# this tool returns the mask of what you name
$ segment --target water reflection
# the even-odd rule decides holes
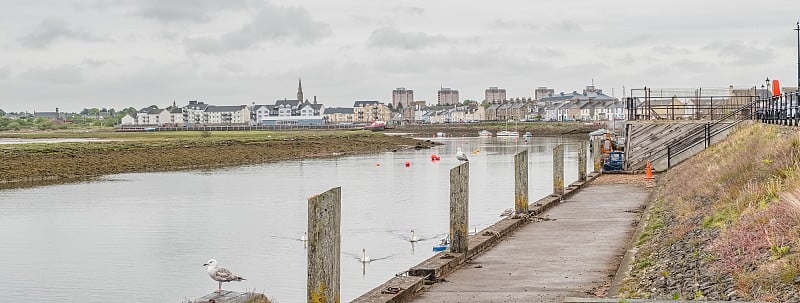
[[[186,298],[195,298],[217,289],[200,264],[213,257],[249,280],[239,284],[225,285],[226,289],[263,291],[282,302],[301,302],[305,300],[306,276],[306,242],[301,238],[307,227],[307,197],[338,186],[342,186],[341,287],[343,301],[349,301],[432,255],[432,249],[449,231],[449,170],[459,164],[454,157],[457,147],[470,152],[469,226],[473,232],[497,221],[501,212],[514,204],[513,153],[529,150],[529,195],[533,200],[551,192],[552,148],[558,143],[572,143],[571,139],[535,138],[529,140],[506,138],[446,138],[443,145],[432,149],[340,158],[296,161],[205,171],[113,175],[89,182],[0,191],[0,266],[15,276],[0,283],[3,301],[72,302],[109,302],[131,297],[144,302],[179,302]],[[566,183],[576,179],[577,145],[567,145],[566,152]],[[374,257],[373,262],[359,262],[363,251]],[[408,241],[411,228],[419,239],[417,243]],[[442,160],[431,162],[431,154],[439,154]]]

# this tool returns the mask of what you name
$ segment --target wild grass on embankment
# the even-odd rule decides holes
[[[739,130],[722,142],[672,169],[664,175],[655,201],[646,217],[645,226],[636,243],[638,250],[633,263],[633,269],[620,293],[624,296],[666,299],[751,299],[774,302],[800,302],[800,135],[796,128],[783,128],[756,124]]]
[[[285,160],[387,151],[405,148],[428,148],[434,144],[428,142],[364,131],[276,132],[253,131],[249,132],[209,132],[109,133],[90,137],[111,140],[106,142],[54,143],[18,144],[0,145],[0,188],[35,185],[39,181],[71,180],[117,173],[163,171],[243,165]],[[59,134],[57,138],[75,138],[70,134]],[[36,134],[42,138],[53,138],[53,134]]]

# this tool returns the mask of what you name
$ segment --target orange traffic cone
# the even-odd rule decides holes
[[[655,178],[652,173],[651,165],[650,160],[648,160],[647,165],[646,172],[646,176],[643,178],[646,180],[655,180]]]

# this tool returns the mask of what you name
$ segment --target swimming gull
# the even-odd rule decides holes
[[[468,159],[465,153],[462,152],[461,148],[457,148],[456,158],[460,161],[468,161]]]
[[[367,255],[366,257],[365,249],[362,248],[362,258],[360,258],[360,262],[364,263],[368,263],[372,261]]]
[[[411,232],[411,236],[410,234],[409,241],[412,242],[418,242],[419,240],[419,238],[414,234],[414,230],[412,228]]]
[[[210,277],[214,280],[219,282],[219,287],[216,293],[221,293],[221,286],[223,282],[238,281],[246,280],[245,278],[232,274],[228,269],[218,266],[216,259],[211,259],[203,266],[207,266],[207,270]]]

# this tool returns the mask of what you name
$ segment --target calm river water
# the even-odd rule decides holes
[[[97,181],[0,191],[0,264],[3,274],[0,290],[4,302],[180,302],[202,296],[216,289],[217,284],[209,278],[202,264],[211,257],[248,281],[223,284],[224,289],[261,291],[281,302],[304,302],[306,289],[306,251],[300,238],[306,229],[307,197],[338,186],[342,186],[341,288],[342,302],[349,301],[432,255],[432,247],[448,232],[449,170],[459,163],[454,157],[456,147],[479,153],[470,155],[469,224],[479,230],[497,221],[501,212],[514,205],[513,154],[525,149],[529,150],[530,200],[534,201],[552,192],[552,147],[566,142],[566,185],[577,179],[577,145],[574,139],[552,138],[513,139],[489,138],[444,138],[445,145],[432,149],[326,159],[294,161],[214,170],[110,175]],[[371,258],[386,258],[362,266],[356,259],[363,247]],[[424,240],[413,245],[406,241],[412,228]],[[441,155],[441,161],[432,163],[429,156],[433,153]]]

